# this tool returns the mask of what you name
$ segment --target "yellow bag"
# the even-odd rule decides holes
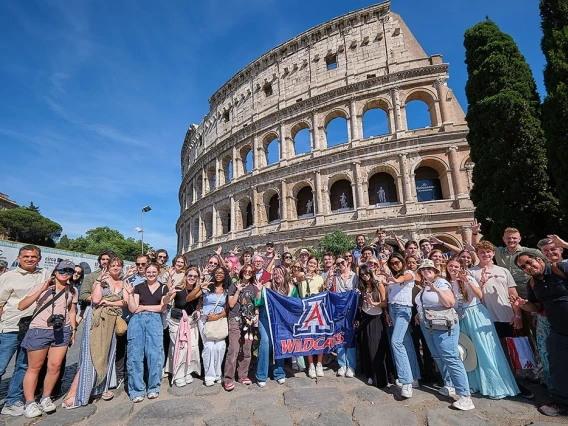
[[[115,334],[118,336],[124,336],[127,332],[127,324],[125,320],[120,316],[117,316],[115,326]]]

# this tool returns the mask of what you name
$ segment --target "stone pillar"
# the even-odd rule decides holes
[[[204,226],[203,215],[201,211],[197,214],[199,214],[198,219],[199,228],[198,231],[198,244],[202,244],[200,243],[205,240],[204,229],[203,230]]]
[[[230,221],[229,225],[230,229],[231,239],[234,239],[235,237],[237,219],[236,215],[235,202],[234,195],[230,195]]]
[[[196,181],[196,179],[195,181],[195,177],[192,181],[192,205],[197,199]]]
[[[315,111],[313,111],[312,114],[312,126],[311,130],[312,140],[312,148],[311,146],[312,151],[319,151],[322,149],[321,144],[321,136],[319,126],[319,121],[317,115]]]
[[[253,172],[258,172],[261,163],[260,162],[260,154],[261,156],[260,150],[261,152],[260,142],[258,137],[254,137],[253,140],[253,168]]]
[[[388,123],[389,129],[389,133],[391,134],[395,134],[396,132],[396,121],[394,112],[394,108],[389,108],[388,111],[388,118],[389,122]]]
[[[217,188],[225,183],[224,180],[225,175],[224,174],[220,168],[220,163],[218,158],[216,156],[215,161],[215,174],[216,172],[215,181],[215,188]],[[221,179],[221,176],[223,176],[223,179]]]
[[[283,123],[281,123],[279,127],[279,159],[281,166],[287,166],[288,155],[290,151],[289,148],[290,138]]]
[[[464,185],[466,177],[460,174],[460,168],[459,159],[457,153],[457,146],[452,146],[447,149],[449,159],[449,163],[451,170],[451,176],[453,187],[454,196],[456,201],[456,207],[461,208],[467,206],[464,202],[468,197],[468,192],[466,186]]]
[[[350,142],[359,141],[361,138],[360,120],[358,120],[355,99],[351,98],[349,107],[350,113],[350,117],[351,137]]]
[[[441,121],[442,122],[438,124],[441,126],[449,122],[449,114],[447,102],[446,103],[447,83],[448,77],[446,76],[437,78],[433,85],[436,88],[439,102]]]
[[[233,174],[233,179],[237,179],[236,178],[241,176],[240,167],[240,160],[238,157],[237,149],[234,145],[232,148],[232,154]]]
[[[316,170],[315,175],[315,200],[316,206],[315,211],[317,216],[325,214],[322,193],[323,188],[322,187],[321,178],[321,174],[319,170]]]
[[[287,203],[288,196],[288,192],[286,179],[282,179],[281,183],[280,204],[280,219],[282,224],[282,228],[285,228],[287,226],[287,222],[289,218],[288,209],[288,201]]]
[[[258,186],[257,188],[256,186],[252,188],[253,194],[252,204],[253,212],[253,232],[254,234],[258,234],[258,229],[260,225],[260,210],[259,201]]]
[[[355,185],[357,202],[356,204],[358,209],[363,209],[367,207],[364,203],[363,183],[361,177],[361,171],[360,160],[352,163],[353,166],[354,180]],[[355,192],[353,195],[355,200]]]
[[[206,167],[204,166],[201,171],[202,173],[202,196],[208,192],[206,175],[207,173]]]
[[[395,131],[398,132],[406,130],[406,129],[402,122],[401,104],[400,97],[400,89],[397,85],[390,90],[391,97],[394,108],[394,113]]]
[[[217,231],[218,227],[218,219],[217,210],[214,204],[212,207],[212,237],[211,242],[214,242],[215,239],[218,235]]]
[[[352,182],[351,185],[352,196],[353,202],[353,209],[356,210],[357,210],[359,205],[358,194],[358,186],[356,182]]]
[[[414,210],[416,200],[413,195],[411,186],[412,184],[407,164],[407,153],[399,154],[399,161],[400,171],[402,178],[403,199],[402,202],[404,204],[406,212],[407,213]]]

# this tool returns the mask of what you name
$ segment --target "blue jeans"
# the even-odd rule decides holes
[[[15,367],[9,386],[8,393],[5,400],[6,405],[10,406],[23,399],[23,380],[28,367],[27,362],[27,353],[25,349],[20,349],[20,344],[17,331],[10,333],[0,333],[0,381],[6,371],[6,369],[13,355],[17,352],[17,355]]]
[[[128,345],[127,350],[128,393],[132,400],[136,397],[145,395],[146,387],[144,380],[144,359],[146,356],[148,372],[148,381],[147,390],[148,394],[160,392],[160,385],[162,377],[162,367],[164,363],[163,338],[163,327],[160,313],[150,312],[141,312],[133,315],[128,325],[127,334]]]
[[[259,322],[260,344],[258,348],[258,355],[256,377],[259,382],[266,382],[268,379],[270,350],[272,349],[272,341],[269,326],[268,318],[265,313],[261,311],[259,318]],[[284,366],[284,359],[278,359],[274,361],[274,369],[273,371],[274,381],[286,377],[283,366]]]
[[[340,367],[345,367],[350,368],[354,370],[356,369],[356,347],[350,348],[341,347],[337,349],[337,361]]]
[[[460,330],[458,323],[450,332],[442,330],[435,330],[431,333],[421,320],[420,325],[426,342],[435,361],[441,373],[445,386],[454,387],[457,395],[470,396],[470,389],[466,371],[462,362],[459,357],[458,345]]]
[[[412,318],[412,307],[396,304],[389,304],[389,313],[394,326],[391,342],[393,356],[397,371],[399,382],[403,384],[411,384],[413,381],[421,378],[415,350],[410,334],[409,325]]]

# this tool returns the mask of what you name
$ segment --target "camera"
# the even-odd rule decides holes
[[[65,318],[63,315],[57,314],[52,314],[47,320],[47,324],[52,327],[55,332],[62,331],[65,325]]]

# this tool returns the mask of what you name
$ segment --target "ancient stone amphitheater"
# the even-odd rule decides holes
[[[199,125],[191,124],[184,140],[181,156],[182,180],[179,193],[181,212],[177,225],[179,253],[189,253],[192,259],[202,259],[220,245],[227,249],[236,245],[261,246],[268,240],[273,240],[278,250],[294,250],[304,246],[316,245],[322,235],[337,229],[353,234],[372,234],[377,227],[383,227],[406,239],[433,234],[445,241],[455,243],[469,237],[473,206],[469,198],[472,164],[466,139],[468,130],[463,111],[448,84],[448,66],[438,54],[428,56],[399,15],[390,11],[390,3],[386,2],[352,12],[315,27],[274,48],[238,72],[211,96],[209,112]],[[407,105],[424,103],[429,126],[410,130],[407,120]],[[383,126],[371,126],[369,117],[382,116]]]

